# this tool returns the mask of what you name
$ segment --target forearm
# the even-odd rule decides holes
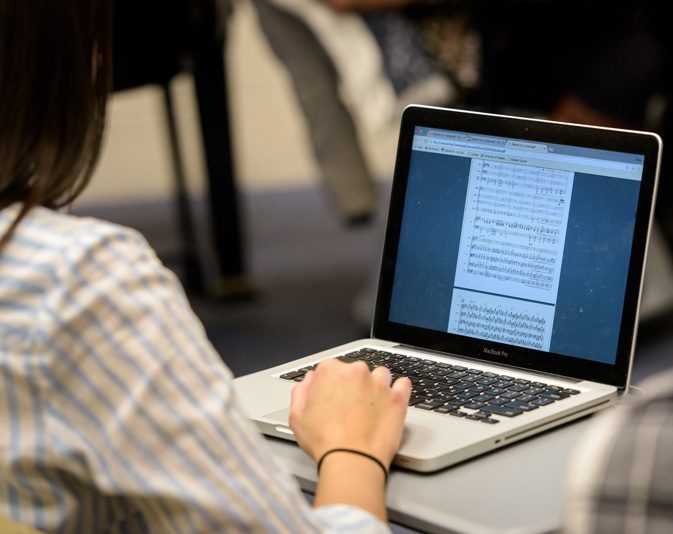
[[[313,506],[318,507],[333,504],[343,504],[355,506],[365,510],[385,522],[387,521],[387,516],[385,502],[385,473],[375,462],[363,456],[346,452],[333,452],[326,457],[321,466],[319,479]]]

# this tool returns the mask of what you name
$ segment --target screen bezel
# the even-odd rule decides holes
[[[548,373],[609,384],[622,388],[627,386],[637,330],[637,320],[647,245],[652,219],[661,156],[662,144],[660,137],[654,133],[613,129],[470,111],[412,105],[407,107],[402,116],[382,259],[377,300],[372,328],[372,337],[430,350],[451,353],[471,358]],[[640,154],[645,156],[643,172],[634,228],[632,252],[628,273],[615,365],[602,363],[581,358],[475,339],[439,331],[392,322],[389,317],[408,174],[411,159],[413,138],[416,126],[506,137],[525,140]],[[492,354],[484,353],[485,346]]]

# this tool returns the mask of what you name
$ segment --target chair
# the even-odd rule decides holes
[[[251,285],[245,272],[242,234],[237,191],[234,176],[229,126],[228,99],[223,52],[226,40],[226,18],[230,12],[228,4],[215,0],[148,0],[141,2],[118,0],[115,5],[114,91],[121,91],[148,85],[161,87],[168,126],[175,185],[175,199],[180,232],[185,287],[192,292],[205,292],[203,267],[196,249],[198,238],[190,207],[182,156],[179,145],[170,82],[179,73],[189,71],[194,79],[209,187],[209,216],[218,270],[218,278],[214,293],[223,297],[242,296],[251,294]]]

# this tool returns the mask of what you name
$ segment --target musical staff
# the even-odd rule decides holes
[[[554,307],[546,305],[472,292],[461,289],[454,289],[448,331],[452,333],[541,350],[549,350],[554,311]]]
[[[474,159],[471,167],[457,267],[455,284],[459,286],[555,304],[574,176],[571,172],[519,164]]]

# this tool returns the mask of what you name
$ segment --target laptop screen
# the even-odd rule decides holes
[[[478,356],[507,357],[512,353],[530,356],[541,353],[616,366],[625,319],[625,306],[632,306],[628,321],[635,323],[638,296],[627,298],[629,275],[638,277],[638,292],[642,271],[633,267],[634,243],[645,242],[646,233],[635,238],[644,175],[646,153],[606,149],[603,142],[574,144],[562,141],[552,133],[549,140],[513,130],[510,135],[492,135],[481,128],[473,130],[441,128],[415,123],[407,135],[408,153],[403,198],[400,203],[392,281],[389,293],[388,322],[445,333],[452,339],[475,340]],[[650,209],[644,215],[649,222]]]

